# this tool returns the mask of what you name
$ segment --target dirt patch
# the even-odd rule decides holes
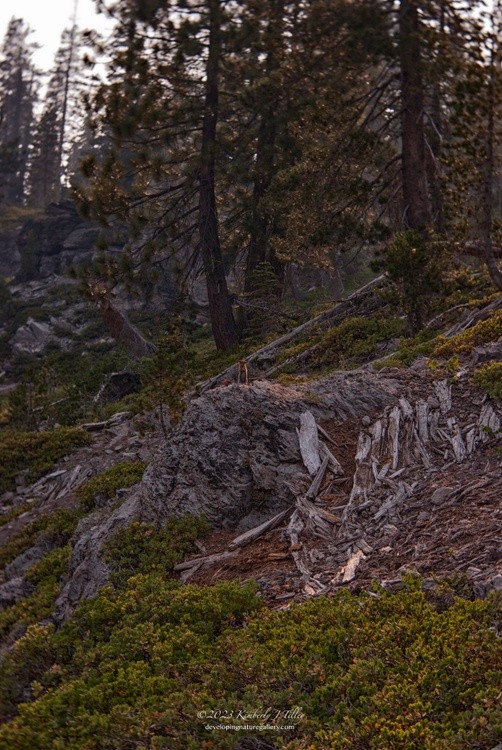
[[[269,597],[285,592],[277,590],[279,579],[285,584],[287,577],[296,578],[297,572],[282,530],[276,529],[241,550],[237,557],[221,561],[213,565],[200,569],[190,580],[195,583],[202,584],[211,584],[219,580],[236,580],[263,579],[262,584],[266,578],[269,582],[267,588]],[[208,537],[204,539],[204,545],[209,555],[226,549],[228,543],[235,537],[235,533],[231,534],[225,540],[221,532],[215,532]]]

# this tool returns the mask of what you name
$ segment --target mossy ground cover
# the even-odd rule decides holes
[[[500,702],[501,652],[494,625],[499,605],[496,600],[468,601],[460,598],[444,609],[428,601],[418,582],[409,582],[403,593],[391,594],[378,590],[375,597],[344,594],[331,598],[314,599],[281,612],[268,611],[256,596],[253,584],[221,583],[213,587],[183,586],[156,573],[132,576],[124,589],[105,588],[96,599],[82,605],[70,623],[57,633],[52,626],[30,628],[6,659],[1,695],[11,698],[24,681],[29,699],[18,706],[18,713],[0,729],[0,746],[24,750],[125,750],[129,747],[178,750],[235,748],[245,736],[256,735],[285,750],[468,750],[490,750],[502,736],[502,710]],[[261,731],[209,730],[209,724],[263,724],[242,717],[265,712],[268,706],[275,712],[295,710],[295,718],[267,722],[294,728]]]
[[[54,464],[60,459],[76,448],[90,444],[91,438],[87,432],[78,428],[61,428],[46,432],[24,432],[8,431],[0,432],[0,493],[15,489],[15,478],[22,472],[27,482],[35,481],[53,468]]]

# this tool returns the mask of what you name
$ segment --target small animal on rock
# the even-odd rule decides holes
[[[237,380],[238,384],[242,384],[249,385],[249,373],[248,366],[245,360],[241,360],[238,364],[238,376]]]

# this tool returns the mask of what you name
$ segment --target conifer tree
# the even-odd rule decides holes
[[[0,146],[3,189],[0,199],[12,204],[22,204],[25,197],[25,183],[28,166],[33,120],[33,114],[38,88],[38,74],[31,59],[36,46],[28,41],[31,31],[21,18],[11,18],[0,52]]]
[[[490,25],[486,43],[486,104],[485,113],[486,131],[484,147],[483,184],[483,204],[481,224],[481,237],[484,257],[488,271],[493,282],[497,289],[502,291],[502,272],[497,263],[494,252],[494,232],[495,228],[494,205],[494,186],[497,166],[496,161],[500,135],[500,131],[497,124],[502,110],[501,104],[502,86],[502,5],[498,0],[494,3],[490,19]]]
[[[182,252],[187,256],[200,255],[206,280],[213,335],[218,348],[225,349],[239,341],[231,306],[220,239],[220,227],[216,194],[217,132],[219,122],[221,61],[231,19],[220,0],[206,0],[201,3],[173,3],[168,10],[161,4],[122,2],[115,7],[117,22],[113,61],[109,71],[111,83],[101,88],[94,100],[94,126],[108,141],[110,147],[97,158],[91,157],[83,163],[89,184],[82,184],[78,191],[82,204],[87,205],[93,214],[106,221],[112,216],[121,216],[127,219],[131,235],[143,251],[138,264],[151,264],[153,254],[160,249],[167,253]]]
[[[60,200],[62,191],[66,160],[71,146],[68,127],[73,105],[78,93],[77,76],[77,54],[78,46],[76,25],[62,33],[61,44],[56,54],[54,67],[50,76],[44,99],[44,106],[34,128],[29,180],[29,201],[32,206],[43,207],[52,201]]]
[[[400,0],[399,13],[399,57],[401,80],[401,124],[402,160],[402,187],[406,226],[413,230],[424,231],[431,219],[426,164],[426,150],[424,117],[425,97],[422,67],[423,51],[423,36],[417,0]]]

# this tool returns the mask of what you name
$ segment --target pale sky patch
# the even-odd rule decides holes
[[[59,45],[62,31],[71,26],[74,10],[74,0],[0,0],[0,39],[4,37],[9,22],[12,17],[23,18],[34,32],[30,37],[30,41],[34,41],[42,46],[34,55],[35,64],[42,70],[48,70],[52,67],[55,53]],[[93,28],[103,32],[111,28],[111,22],[104,15],[96,13],[94,0],[78,0],[77,24],[80,29]]]

